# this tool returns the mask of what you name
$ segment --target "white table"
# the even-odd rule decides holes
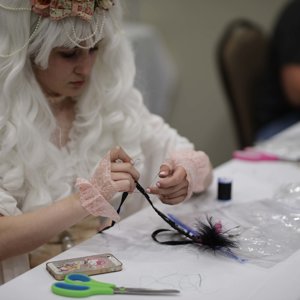
[[[113,254],[124,263],[123,270],[119,272],[94,276],[98,280],[110,282],[123,286],[158,288],[174,288],[182,290],[179,296],[173,296],[179,299],[232,300],[244,299],[279,300],[300,300],[300,251],[296,251],[292,256],[270,268],[264,268],[250,263],[242,264],[223,256],[215,256],[209,252],[202,252],[193,245],[177,246],[166,246],[155,243],[151,238],[151,232],[158,228],[169,228],[150,207],[122,221],[104,234],[99,234],[79,245],[57,256],[54,260],[109,252]],[[217,189],[216,184],[217,177],[222,176],[233,178],[233,195],[232,204],[253,201],[272,197],[275,191],[280,185],[300,181],[300,167],[299,163],[273,162],[248,162],[233,160],[215,169],[215,180],[208,192],[183,204],[173,207],[158,205],[163,211],[182,214],[210,208],[221,207],[225,203],[216,200]],[[6,300],[11,299],[50,300],[67,298],[56,296],[50,292],[50,287],[54,280],[45,269],[44,263],[0,287],[0,299]],[[168,299],[168,296],[137,296],[116,295],[112,296],[102,296],[103,300],[112,297],[116,299]],[[101,296],[93,296],[89,299],[100,299]]]

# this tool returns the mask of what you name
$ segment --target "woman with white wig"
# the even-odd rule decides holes
[[[212,172],[209,160],[205,153],[194,150],[193,144],[173,130],[159,117],[150,113],[143,103],[141,95],[134,87],[135,67],[133,53],[122,29],[122,10],[118,0],[0,0],[0,209],[0,283],[5,282],[29,269],[29,255],[73,226],[90,218],[97,221],[95,232],[120,218],[115,209],[123,191],[131,194],[122,210],[121,217],[125,217],[141,209],[146,204],[139,193],[133,193],[137,182],[144,186],[149,194],[156,195],[164,204],[176,204],[190,198],[193,193],[204,191],[211,182]]]

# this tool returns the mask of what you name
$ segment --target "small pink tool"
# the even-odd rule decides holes
[[[242,160],[253,161],[291,161],[295,162],[299,160],[293,159],[284,158],[274,154],[268,153],[254,149],[255,148],[246,148],[243,150],[237,150],[233,152],[233,158]]]

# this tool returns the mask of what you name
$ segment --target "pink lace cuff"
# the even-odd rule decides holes
[[[75,186],[79,189],[81,205],[91,214],[95,216],[100,216],[107,217],[115,221],[119,221],[120,218],[118,214],[111,204],[108,201],[116,194],[117,190],[113,181],[111,178],[111,170],[110,151],[100,162],[97,167],[90,181],[82,178],[77,178]]]
[[[172,153],[169,159],[163,164],[169,165],[172,169],[176,166],[182,166],[186,171],[187,175],[187,179],[189,183],[188,192],[187,196],[185,200],[189,199],[193,193],[198,193],[204,191],[209,185],[212,181],[212,170],[210,161],[208,157],[205,153],[201,151],[187,150],[181,150]]]

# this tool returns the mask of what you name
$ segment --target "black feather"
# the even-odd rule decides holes
[[[229,231],[224,232],[219,230],[217,226],[213,223],[213,219],[214,218],[206,216],[207,222],[207,224],[199,220],[197,222],[196,227],[196,231],[200,234],[195,238],[193,238],[194,242],[199,243],[205,248],[207,249],[211,249],[215,251],[221,248],[236,248],[239,246],[238,245],[237,241],[236,241],[231,238],[233,237],[228,234]]]

